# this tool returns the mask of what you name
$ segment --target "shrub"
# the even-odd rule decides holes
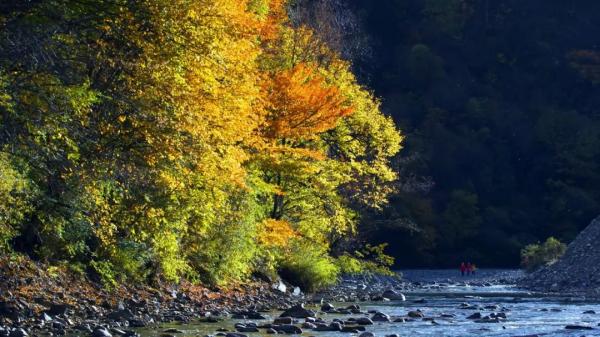
[[[533,271],[545,265],[552,264],[566,252],[566,245],[553,237],[549,237],[543,244],[530,244],[521,250],[521,265],[528,271]]]
[[[23,173],[23,168],[14,165],[12,156],[7,153],[0,151],[0,252],[10,250],[10,240],[14,238],[19,232],[21,226],[26,216],[32,209],[31,202],[36,193],[32,183],[26,177]]]
[[[313,247],[299,244],[295,246],[291,253],[280,263],[280,274],[283,279],[287,280],[308,292],[313,292],[332,285],[336,283],[340,270],[331,257],[324,252],[320,252]]]

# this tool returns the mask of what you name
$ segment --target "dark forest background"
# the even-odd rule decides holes
[[[518,265],[520,248],[553,236],[568,242],[600,212],[600,98],[598,84],[600,80],[600,7],[599,1],[498,0],[331,0],[327,6],[321,1],[304,1],[313,12],[303,20],[317,28],[326,39],[338,40],[342,53],[352,60],[363,81],[382,99],[385,112],[393,117],[406,137],[402,154],[397,163],[403,174],[402,188],[383,212],[369,216],[365,221],[364,231],[372,242],[390,242],[389,252],[396,256],[398,267],[454,267],[461,261],[470,260],[481,266],[509,267]],[[331,34],[331,29],[337,22],[338,34]]]

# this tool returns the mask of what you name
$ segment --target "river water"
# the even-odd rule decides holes
[[[366,328],[376,336],[385,336],[391,334],[402,336],[529,336],[600,336],[600,303],[583,301],[579,299],[555,296],[551,297],[533,294],[519,289],[511,282],[519,271],[493,270],[481,270],[474,276],[461,277],[456,271],[444,270],[411,270],[403,272],[405,279],[422,284],[416,291],[406,293],[406,301],[359,303],[362,311],[377,310],[393,317],[405,317],[408,311],[420,309],[426,316],[434,319],[435,323],[419,319],[402,323],[377,323]],[[225,328],[235,332],[233,325],[244,320],[230,320],[218,323],[174,325],[164,325],[157,329],[146,329],[139,331],[143,337],[160,336],[166,327],[175,327],[182,331],[181,337],[193,336],[216,335],[217,328]],[[476,312],[487,315],[493,312],[505,312],[507,319],[499,323],[478,323],[466,317]],[[357,336],[357,334],[334,332],[317,332],[308,330],[302,336]],[[593,327],[593,330],[569,330],[564,328],[568,325],[582,325]],[[350,316],[319,314],[328,321],[335,318],[346,319]],[[459,308],[467,303],[471,307],[478,306],[479,310]],[[262,333],[247,333],[248,336],[266,336]],[[349,303],[336,303],[335,306],[347,306]],[[270,317],[277,317],[279,312],[271,312]],[[455,315],[451,318],[442,318],[449,315]],[[597,313],[583,313],[591,310]],[[493,280],[494,285],[486,283]],[[264,322],[256,321],[259,325]]]

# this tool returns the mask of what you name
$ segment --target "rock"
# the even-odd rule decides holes
[[[386,298],[392,300],[405,301],[406,299],[405,295],[401,293],[399,293],[393,290],[385,290],[387,291],[383,292],[381,296],[384,298]]]
[[[118,321],[123,320],[128,320],[134,318],[134,314],[128,309],[120,309],[122,310],[117,310],[110,313],[107,316],[109,319]]]
[[[295,296],[299,296],[303,293],[301,293],[301,289],[298,287],[294,287],[293,292],[292,290],[292,295]]]
[[[373,325],[373,320],[367,317],[360,317],[355,320],[356,324],[363,325]]]
[[[369,332],[364,332],[360,334],[359,337],[375,337],[373,333]]]
[[[248,337],[247,335],[238,333],[234,333],[230,332],[231,333],[227,333],[226,332],[225,337]]]
[[[321,306],[321,311],[325,312],[329,312],[335,310],[335,307],[330,303],[326,303]]]
[[[0,317],[5,317],[16,321],[21,314],[21,310],[16,304],[4,301],[0,301]]]
[[[293,318],[291,317],[279,317],[274,319],[274,324],[292,324],[293,322]]]
[[[584,311],[583,314],[595,314],[597,313],[593,310],[586,310],[588,311]]]
[[[284,325],[282,325],[274,327],[277,331],[282,331],[287,334],[302,334],[303,330],[300,328],[294,325],[288,324]]]
[[[311,310],[305,309],[303,304],[298,304],[288,309],[281,314],[280,317],[288,317],[299,318],[314,317],[316,313]]]
[[[259,330],[256,326],[252,326],[239,325],[235,327],[238,332],[259,332]]]
[[[287,289],[287,286],[280,280],[276,283],[272,285],[273,289],[277,290],[283,293],[286,293]]]
[[[129,322],[129,326],[132,327],[136,328],[145,327],[149,324],[143,320],[139,319],[130,319]]]
[[[28,337],[29,335],[26,330],[25,330],[22,328],[17,328],[10,332],[9,337]]]
[[[52,304],[47,312],[50,315],[55,316],[59,315],[63,315],[67,314],[69,307],[68,305],[64,304]]]
[[[371,319],[374,323],[375,321],[382,322],[388,322],[390,321],[390,317],[384,313],[378,312],[371,317]]]
[[[407,314],[408,317],[415,318],[420,318],[424,317],[424,315],[421,311],[417,310],[418,311],[409,311]]]
[[[467,319],[481,319],[482,317],[481,313],[477,312],[478,313],[473,313],[473,314],[467,317]]]
[[[91,335],[91,337],[112,337],[112,335],[107,329],[102,327],[95,328]]]
[[[318,326],[316,324],[309,322],[305,322],[302,324],[302,328],[307,329],[314,329]]]
[[[564,327],[566,328],[564,329],[571,330],[593,330],[593,327],[585,325],[568,325]]]

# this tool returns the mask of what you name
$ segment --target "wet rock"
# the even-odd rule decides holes
[[[274,328],[278,331],[282,331],[287,334],[302,334],[303,330],[300,328],[294,325],[288,324],[284,325],[282,325],[275,327]]]
[[[324,324],[318,324],[316,329],[313,330],[317,331],[341,331],[343,327],[343,325],[339,322],[333,322],[328,325]]]
[[[597,313],[593,310],[587,310],[582,313],[584,314],[595,314]]]
[[[403,318],[397,318],[392,322],[399,323],[404,323],[407,321]]]
[[[231,332],[230,333],[226,333],[225,336],[226,337],[248,337],[247,335],[239,333],[235,333]]]
[[[371,318],[372,321],[384,322],[388,322],[390,321],[390,317],[386,314],[380,312],[376,312]]]
[[[259,329],[255,326],[235,325],[237,326],[235,327],[238,332],[259,332]]]
[[[566,328],[564,329],[571,330],[593,330],[593,327],[585,325],[568,325],[564,327]]]
[[[305,322],[302,324],[302,328],[307,329],[314,329],[318,326],[316,324],[309,322]]]
[[[274,324],[292,324],[293,322],[293,318],[291,317],[279,317],[274,319]]]
[[[424,313],[418,310],[417,310],[415,311],[409,311],[407,314],[408,317],[415,318],[420,318],[424,317]]]
[[[373,320],[367,317],[360,317],[355,320],[356,324],[363,325],[374,325]]]
[[[305,309],[303,304],[298,304],[288,309],[281,314],[280,317],[287,317],[300,318],[313,317],[315,316],[315,312],[311,310]]]
[[[478,313],[474,313],[467,317],[467,319],[481,319],[482,317],[481,313],[477,312]]]
[[[393,290],[387,290],[380,295],[384,298],[386,298],[392,300],[405,301],[406,299],[405,295],[401,293],[397,292]]]
[[[364,332],[360,334],[359,337],[375,337],[373,333],[369,332]]]
[[[414,299],[413,303],[419,304],[423,304],[428,302],[423,298],[415,300]]]
[[[321,306],[321,311],[325,312],[329,312],[335,310],[335,307],[330,303],[326,303]]]

